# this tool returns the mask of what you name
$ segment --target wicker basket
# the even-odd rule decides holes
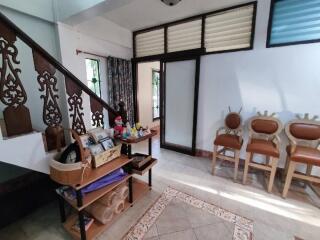
[[[60,159],[61,153],[56,154],[54,158],[50,160],[49,164],[50,166],[50,178],[56,182],[64,185],[75,186],[82,183],[84,179],[85,179],[90,175],[91,169],[91,160],[92,158],[88,149],[84,149],[82,145],[81,141],[78,135],[74,130],[70,130],[74,138],[78,144],[80,148],[80,153],[81,161],[76,163],[68,164],[62,163],[57,160]]]
[[[109,162],[116,158],[118,158],[121,154],[121,150],[122,144],[120,144],[116,146],[101,153],[93,156],[93,167],[95,168],[99,167],[104,164]]]
[[[50,178],[56,182],[61,184],[63,185],[74,186],[82,183],[84,179],[88,177],[89,176],[91,171],[91,167],[90,160],[87,160],[87,163],[79,162],[71,164],[67,164],[61,163],[55,159],[59,159],[59,153],[55,158],[50,160]]]

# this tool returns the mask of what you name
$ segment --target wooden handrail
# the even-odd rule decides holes
[[[108,105],[105,101],[100,98],[92,91],[80,80],[51,55],[24,32],[18,27],[1,12],[0,13],[0,21],[1,21],[6,24],[9,28],[15,32],[16,36],[29,46],[31,48],[35,50],[53,66],[58,70],[66,77],[67,77],[71,80],[77,85],[86,93],[97,101],[110,113],[111,113],[116,116],[118,115],[117,111]]]

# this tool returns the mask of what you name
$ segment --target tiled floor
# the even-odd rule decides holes
[[[173,200],[165,209],[161,215],[145,236],[144,240],[167,240],[171,239],[178,240],[199,240],[197,239],[210,240],[221,239],[232,240],[234,228],[234,224],[233,224],[211,214],[201,209],[196,208],[179,200]]]
[[[217,217],[204,211],[190,206],[186,204],[181,202],[180,203],[174,202],[169,204],[161,216],[149,231],[145,237],[145,240],[166,240],[173,239],[178,240],[182,239],[187,240],[194,240],[201,239],[206,240],[213,239],[232,239],[234,224],[224,221]]]
[[[295,186],[291,188],[287,199],[281,199],[282,183],[278,180],[275,184],[272,195],[265,192],[265,184],[264,175],[258,172],[249,173],[250,180],[246,186],[241,184],[242,170],[240,170],[237,183],[232,182],[233,168],[224,164],[217,166],[216,177],[210,174],[210,159],[193,157],[166,150],[159,149],[159,140],[154,141],[154,154],[159,160],[153,172],[153,190],[126,212],[109,230],[99,237],[99,240],[116,240],[121,238],[156,200],[165,189],[169,186],[248,218],[254,220],[254,240],[261,240],[271,239],[275,240],[293,240],[295,235],[305,240],[319,240],[320,232],[320,218],[319,199],[311,190]],[[226,239],[221,234],[228,234],[230,227],[226,223],[217,222],[213,219],[207,220],[205,215],[192,209],[176,211],[174,206],[170,206],[171,211],[169,210],[160,218],[150,233],[150,239],[158,239],[156,233],[161,239],[195,239],[199,240],[214,239]],[[56,204],[54,203],[40,209],[33,214],[10,226],[0,231],[0,240],[66,240],[71,239],[64,231],[59,222],[58,210]],[[171,231],[173,227],[165,220],[171,217],[179,219],[174,227],[174,232]],[[141,150],[147,150],[147,144],[143,144],[135,148]],[[191,220],[193,214],[195,219],[201,215],[205,219]],[[186,214],[190,217],[182,218],[180,214]],[[208,225],[202,225],[203,221],[208,221]]]

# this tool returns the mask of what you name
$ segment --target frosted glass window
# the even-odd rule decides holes
[[[253,4],[246,6],[237,8],[221,12],[211,15],[207,16],[205,22],[205,47],[207,52],[213,52],[230,50],[247,48],[251,47],[252,24],[253,20],[254,12],[254,5]]]
[[[190,148],[191,150],[192,144],[193,120],[194,94],[195,82],[196,60],[185,60],[187,61],[170,62],[166,64],[165,89],[165,142],[168,144],[180,147]]]
[[[276,45],[305,42],[309,42],[320,39],[320,0],[277,0],[273,2],[273,11],[271,14],[272,19],[271,27],[269,35],[269,45]]]
[[[168,27],[168,52],[174,52],[194,49],[201,48],[201,35],[202,21],[203,20],[200,19],[192,21]]]
[[[136,56],[139,57],[149,56],[154,55],[163,54],[164,52],[164,29],[162,28],[157,30],[153,30],[148,32],[137,34],[135,38],[136,46]]]

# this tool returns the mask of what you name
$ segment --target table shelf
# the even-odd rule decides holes
[[[151,160],[144,165],[138,169],[137,168],[133,168],[132,171],[134,174],[143,175],[148,171],[156,164],[158,160],[154,158],[151,159]]]
[[[72,200],[69,199],[63,196],[62,196],[66,202],[68,202],[72,207],[78,211],[80,211],[82,210],[94,202],[108,193],[114,189],[118,186],[127,181],[132,175],[130,174],[128,174],[125,178],[121,180],[108,185],[102,188],[86,194],[83,196],[82,201],[83,202],[82,206],[77,206],[77,201],[76,199]]]
[[[81,184],[71,186],[76,192],[76,199],[72,200],[60,195],[59,199],[61,220],[65,229],[74,239],[87,240],[95,239],[100,234],[111,226],[122,214],[124,212],[151,189],[152,183],[152,168],[158,161],[152,157],[152,137],[156,135],[157,131],[151,131],[151,133],[141,138],[133,139],[125,139],[120,141],[127,146],[127,155],[123,155],[97,168],[90,171],[89,176],[85,178]],[[85,225],[84,220],[85,212],[85,208],[125,182],[128,182],[129,190],[129,195],[123,212],[115,216],[111,221],[106,224],[99,223],[98,221],[94,221],[87,231],[85,231]],[[122,167],[124,167],[128,175],[121,180],[108,185],[100,189],[84,195],[81,195],[81,189]],[[148,157],[152,158],[150,161],[145,164],[139,169],[133,169],[132,162],[132,158],[131,145],[148,139],[148,151],[149,149]],[[78,213],[70,216],[71,217],[66,217],[65,208],[65,202],[71,205]],[[141,175],[149,171],[149,179],[148,183],[139,180],[133,177],[134,173]],[[78,219],[81,231],[79,232],[73,229],[73,225],[77,222]]]
[[[124,166],[132,161],[132,159],[128,158],[128,156],[123,154],[119,157],[109,162],[98,168],[92,169],[89,176],[81,183],[81,184],[70,186],[76,190],[79,190],[94,182],[112,172]]]
[[[86,239],[89,240],[95,239],[98,236],[103,232],[109,228],[122,214],[132,206],[128,201],[126,201],[124,210],[119,214],[115,215],[111,221],[105,224],[103,224],[95,220],[86,232]],[[137,201],[142,198],[149,189],[148,184],[142,181],[137,179],[133,179],[133,187],[135,190],[133,194],[133,204]],[[79,240],[81,239],[80,232],[77,231],[72,228],[76,221],[77,221],[78,217],[75,213],[74,215],[71,215],[63,225],[65,229],[74,239]]]
[[[121,139],[120,140],[122,143],[127,144],[134,144],[147,140],[151,138],[157,134],[157,131],[155,130],[151,130],[151,133],[146,135],[142,137],[135,138]]]

